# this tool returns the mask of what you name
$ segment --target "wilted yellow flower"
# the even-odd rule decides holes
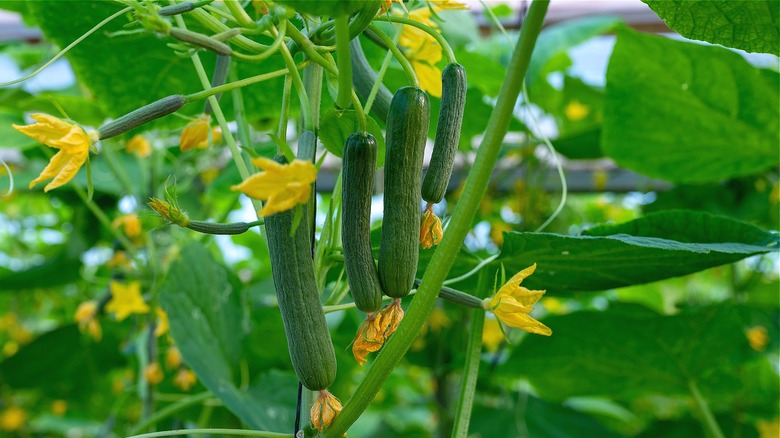
[[[144,136],[139,134],[134,136],[127,142],[126,147],[126,152],[135,154],[137,157],[142,158],[148,157],[151,153],[151,144]]]
[[[31,181],[29,189],[42,181],[49,179],[54,179],[43,188],[45,192],[61,186],[70,181],[78,172],[81,167],[88,159],[90,146],[94,140],[79,126],[46,114],[36,113],[31,116],[37,123],[25,126],[11,125],[16,129],[26,135],[48,146],[60,150],[53,157],[38,177]]]
[[[138,238],[142,232],[142,228],[141,223],[137,215],[133,214],[127,214],[117,218],[111,223],[114,228],[122,227],[124,234],[128,237],[132,239]]]
[[[378,315],[373,313],[369,313],[364,321],[359,328],[352,345],[352,349],[353,355],[358,363],[362,366],[367,361],[366,357],[369,353],[378,351],[382,346],[385,338],[380,322],[382,318]]]
[[[80,304],[77,309],[74,316],[74,320],[78,323],[79,329],[82,333],[86,333],[97,342],[102,338],[102,330],[97,317],[98,303],[95,301],[85,301]]]
[[[533,310],[533,305],[544,295],[545,291],[533,291],[521,286],[519,284],[536,270],[536,263],[530,267],[523,270],[514,275],[506,284],[502,286],[493,298],[485,301],[487,305],[486,310],[491,310],[500,321],[509,326],[517,328],[533,333],[549,336],[553,333],[549,328],[529,315]]]
[[[110,284],[110,289],[112,297],[104,309],[108,312],[113,312],[118,320],[120,321],[135,313],[142,314],[149,312],[149,307],[144,301],[141,295],[139,282],[135,281],[125,285],[121,283],[112,281]]]
[[[396,297],[391,304],[383,308],[379,313],[378,318],[380,321],[381,332],[386,340],[397,328],[404,316],[404,312],[401,306],[401,300]]]
[[[16,406],[9,406],[0,413],[0,430],[7,431],[17,431],[23,427],[27,418],[27,414],[25,410]]]
[[[338,399],[334,396],[326,389],[319,392],[318,396],[311,408],[310,413],[310,417],[313,425],[321,432],[327,427],[330,426],[334,419],[342,410],[342,406]]]
[[[572,121],[579,121],[583,119],[589,115],[591,111],[590,107],[583,104],[576,100],[573,100],[568,103],[564,109],[564,113],[567,118]]]
[[[317,170],[312,162],[297,159],[289,164],[280,164],[273,160],[265,158],[256,158],[251,162],[263,171],[251,176],[238,185],[232,186],[230,190],[239,191],[252,198],[267,201],[259,213],[260,216],[267,216],[293,208],[298,204],[305,204],[309,199],[311,192],[312,184],[316,179]]]
[[[170,346],[166,354],[165,361],[167,367],[171,369],[180,367],[182,362],[182,358],[180,350],[174,346]]]
[[[59,400],[55,400],[52,404],[52,413],[57,416],[61,416],[65,414],[65,412],[67,412],[68,405],[66,400],[58,399]]]
[[[169,323],[168,319],[167,314],[164,310],[157,306],[156,311],[158,320],[155,329],[155,336],[158,337],[162,336],[168,332],[169,327]]]
[[[440,243],[443,233],[442,224],[440,218],[428,207],[424,212],[421,222],[420,239],[421,246],[425,249],[431,248],[431,247]]]
[[[496,351],[504,340],[504,334],[500,326],[500,323],[495,318],[486,318],[484,322],[482,336],[482,343],[486,348],[487,351]]]
[[[762,326],[756,326],[749,329],[746,334],[751,348],[756,351],[761,352],[765,350],[768,343],[769,339],[768,333],[766,328]]]
[[[164,376],[162,369],[157,361],[149,363],[144,370],[144,376],[147,382],[151,385],[155,385],[159,383],[163,380]]]
[[[186,368],[181,367],[174,378],[173,382],[177,387],[183,391],[187,391],[197,382],[197,378],[195,374],[190,370]]]

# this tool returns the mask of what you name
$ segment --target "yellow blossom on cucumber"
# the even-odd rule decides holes
[[[80,304],[75,312],[74,319],[78,324],[79,330],[83,333],[87,333],[90,337],[96,341],[100,341],[102,337],[102,330],[98,320],[97,321],[98,305],[97,301],[85,301]]]
[[[133,239],[140,237],[142,233],[142,227],[139,219],[137,215],[133,214],[128,214],[116,218],[112,223],[113,228],[122,228],[125,235],[130,238]]]
[[[424,211],[421,223],[420,236],[420,241],[421,245],[424,249],[428,249],[437,244],[440,243],[443,233],[442,224],[440,218],[433,212],[431,208],[428,208]]]
[[[380,320],[380,327],[385,340],[394,333],[404,316],[404,312],[401,306],[401,300],[396,297],[391,304],[380,310],[378,317]]]
[[[551,336],[552,330],[529,315],[533,310],[533,305],[544,295],[545,291],[533,290],[520,286],[521,282],[535,271],[536,263],[530,267],[522,270],[516,274],[502,286],[492,299],[485,299],[486,309],[492,311],[498,320],[511,327],[518,328],[532,333]]]
[[[426,32],[414,26],[408,25],[404,25],[399,38],[399,43],[401,46],[409,48],[418,46],[422,40],[435,41],[434,37],[433,37]],[[432,19],[432,10],[426,7],[412,10],[408,15],[407,18],[425,25],[434,29],[438,29],[437,25]]]
[[[194,372],[184,367],[181,367],[173,379],[173,384],[183,391],[189,391],[193,385],[197,382],[197,378]]]
[[[369,313],[364,321],[359,328],[352,345],[352,352],[358,364],[362,365],[367,361],[366,356],[370,353],[378,351],[383,345],[385,337],[381,325],[381,317],[373,313]]]
[[[331,425],[336,416],[341,412],[342,406],[339,400],[326,389],[319,392],[318,396],[311,408],[310,412],[310,416],[312,423],[317,430],[321,432],[327,427]]]
[[[148,157],[151,153],[151,144],[144,136],[139,134],[134,136],[127,142],[126,147],[126,151],[135,155],[140,158],[144,158]]]
[[[79,125],[71,123],[50,115],[37,113],[31,116],[37,123],[24,126],[13,124],[13,128],[34,139],[48,146],[59,150],[51,159],[39,176],[31,181],[29,188],[33,187],[38,183],[49,179],[53,179],[44,188],[45,192],[61,186],[72,180],[88,159],[92,143],[97,140],[97,135],[88,134]]]
[[[311,194],[312,184],[316,179],[317,170],[312,162],[297,159],[288,164],[281,164],[273,160],[261,157],[251,160],[253,164],[262,170],[248,178],[238,185],[232,186],[230,190],[239,191],[252,198],[265,201],[264,207],[259,211],[259,215],[263,217],[291,209],[297,205],[307,203]]]
[[[504,340],[504,334],[497,319],[493,318],[486,318],[484,322],[482,336],[482,343],[488,352],[496,351]]]
[[[420,84],[420,88],[432,96],[437,97],[442,97],[442,70],[435,65],[441,61],[443,56],[442,49],[438,42],[431,38],[421,38],[414,41],[412,45],[406,46],[405,53],[411,64]]]
[[[180,367],[182,361],[182,357],[179,349],[175,346],[171,346],[168,350],[165,357],[165,362],[167,367],[172,369]]]
[[[144,301],[140,291],[140,283],[136,281],[125,284],[113,281],[109,284],[112,297],[106,305],[105,311],[114,313],[118,321],[125,319],[132,314],[144,314],[149,312],[149,307]]]
[[[159,383],[163,380],[164,376],[162,369],[157,361],[149,363],[144,370],[144,376],[147,382],[151,385],[155,385]]]

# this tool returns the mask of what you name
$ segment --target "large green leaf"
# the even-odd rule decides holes
[[[731,303],[685,310],[674,316],[661,315],[639,305],[614,304],[606,311],[586,311],[546,318],[543,322],[554,330],[552,337],[528,336],[519,344],[514,355],[499,369],[502,374],[510,376],[525,375],[544,399],[560,400],[576,396],[606,396],[619,399],[655,394],[672,395],[689,393],[689,380],[704,384],[717,375],[719,370],[729,369],[755,358],[757,354],[751,350],[744,333],[739,312]],[[730,389],[723,388],[722,393]]]
[[[677,41],[624,29],[619,31],[617,41],[608,67],[602,140],[602,150],[622,166],[644,174],[677,182],[709,182],[757,173],[776,165],[780,157],[777,151],[780,119],[778,89],[780,78],[777,73],[753,67],[739,55],[722,48]]]
[[[171,333],[186,362],[195,372],[201,381],[234,413],[248,425],[254,428],[273,431],[286,431],[290,429],[297,390],[297,381],[293,375],[282,373],[264,374],[253,388],[246,390],[238,387],[235,369],[242,355],[242,343],[248,331],[248,325],[238,292],[228,279],[226,269],[215,261],[206,249],[198,243],[191,243],[182,249],[180,258],[173,263],[166,279],[161,288],[160,303],[168,314]]]
[[[760,52],[780,55],[780,29],[778,21],[780,3],[776,0],[756,0],[744,1],[722,0],[642,0],[662,18],[669,27],[687,38],[706,41],[751,52]]]
[[[163,97],[174,94],[186,94],[202,90],[191,60],[177,55],[166,45],[177,41],[146,33],[108,36],[106,32],[126,30],[125,26],[133,19],[130,14],[116,19],[80,43],[66,55],[79,81],[89,89],[103,108],[108,117],[115,118]],[[63,1],[27,2],[30,15],[34,18],[47,38],[60,47],[65,47],[102,20],[122,8],[115,2]],[[244,92],[252,99],[245,99],[246,111],[252,122],[261,117],[274,116],[278,111],[278,103],[281,97],[280,79],[247,87]],[[273,57],[260,64],[239,63],[238,68],[240,77],[246,77],[282,68],[284,64],[279,57]],[[167,116],[154,126],[184,126],[184,122],[174,116]],[[203,108],[202,102],[184,106],[180,113],[193,114],[201,112]],[[208,73],[213,68],[214,54],[206,52],[200,53]],[[223,107],[230,108],[231,97],[229,92],[223,96]],[[137,24],[130,29],[140,28]]]
[[[497,262],[503,263],[510,272],[514,273],[535,263],[539,264],[535,274],[525,280],[523,285],[556,293],[567,291],[601,290],[645,283],[688,274],[712,267],[733,262],[754,255],[778,250],[778,236],[746,223],[727,218],[694,211],[672,211],[653,214],[621,225],[600,227],[589,230],[586,236],[570,236],[547,233],[506,233],[501,255]]]

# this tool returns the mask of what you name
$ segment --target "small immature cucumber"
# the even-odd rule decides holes
[[[424,150],[428,131],[430,111],[428,95],[417,87],[403,87],[396,92],[391,102],[387,118],[386,135],[385,185],[383,222],[378,263],[379,276],[383,292],[390,297],[401,298],[407,295],[411,290],[417,269],[420,222],[420,191]]]
[[[183,95],[176,95],[168,96],[150,104],[135,110],[121,117],[102,126],[97,129],[100,139],[107,139],[124,133],[148,122],[172,113],[182,108],[186,101]]]
[[[429,166],[423,182],[421,193],[424,200],[433,204],[440,202],[443,198],[452,173],[454,160],[458,147],[466,99],[467,84],[465,68],[458,64],[448,64],[442,72],[442,95],[441,106],[432,154]]]
[[[229,45],[215,39],[206,35],[184,29],[174,27],[170,29],[170,36],[177,40],[197,46],[214,52],[220,55],[227,56],[231,55],[232,51]]]
[[[265,223],[274,282],[279,306],[282,316],[292,364],[298,378],[304,387],[314,391],[324,390],[334,382],[336,373],[336,358],[320,300],[315,278],[308,221],[299,221],[295,234],[291,235],[294,218],[294,210],[289,210],[266,217]]]
[[[370,220],[371,200],[377,153],[377,142],[371,134],[355,133],[348,137],[344,148],[342,178],[342,237],[345,268],[350,289],[357,308],[366,313],[375,312],[381,307],[382,292],[372,251],[370,239]]]

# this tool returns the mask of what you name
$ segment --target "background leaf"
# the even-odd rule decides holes
[[[705,41],[751,52],[771,53],[780,56],[780,29],[778,21],[780,3],[775,0],[734,1],[730,0],[681,0],[672,1],[666,0],[642,0],[671,28],[687,38]]]
[[[777,73],[753,67],[739,55],[725,49],[677,41],[621,29],[608,67],[602,141],[602,150],[620,165],[644,174],[677,182],[709,182],[761,172],[778,163],[777,140],[780,133],[780,104],[778,86],[780,78]]]
[[[322,143],[329,152],[339,157],[343,157],[343,149],[347,139],[350,135],[360,131],[358,120],[354,110],[343,110],[331,109],[322,118],[318,134]],[[367,115],[367,129],[369,133],[373,135],[377,142],[377,169],[384,165],[385,148],[384,135],[381,129],[373,118]]]
[[[509,272],[517,272],[535,263],[539,265],[535,273],[524,281],[524,285],[532,289],[544,289],[552,293],[583,290],[601,290],[645,283],[688,274],[711,267],[734,262],[749,256],[778,250],[778,236],[748,224],[725,217],[690,211],[673,211],[654,214],[620,225],[600,227],[588,231],[587,236],[569,236],[546,233],[505,233],[502,253],[496,263],[503,263]]]

